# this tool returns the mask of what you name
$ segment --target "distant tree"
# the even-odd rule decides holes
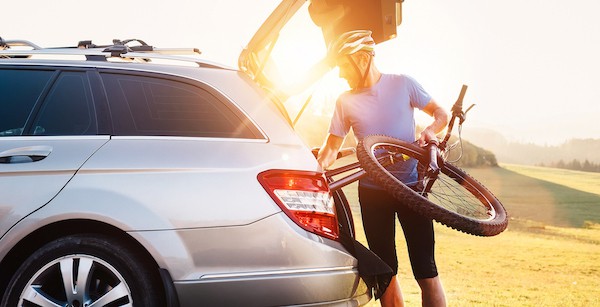
[[[582,168],[582,166],[579,160],[575,159],[574,158],[568,167],[568,168],[572,170],[581,170]]]
[[[492,152],[477,146],[467,141],[463,140],[458,147],[453,149],[450,153],[447,160],[452,162],[456,165],[462,167],[497,167],[498,163],[495,154]],[[452,143],[456,140],[451,138],[450,143]]]
[[[587,160],[586,160],[583,165],[582,168],[583,171],[594,172],[600,172],[600,162],[599,164],[593,163]]]
[[[563,169],[567,169],[580,171],[591,172],[600,172],[600,164],[593,163],[586,159],[583,163],[576,159],[575,159],[570,162],[566,164],[562,159],[557,162],[549,163],[548,166],[551,167]],[[544,166],[544,163],[540,163],[539,166]]]
[[[595,168],[593,164],[589,162],[590,161],[586,159],[583,164],[582,167],[582,171],[593,172],[595,171]]]

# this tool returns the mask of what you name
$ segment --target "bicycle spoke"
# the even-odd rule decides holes
[[[490,210],[481,205],[482,201],[472,194],[473,189],[477,193],[476,189],[469,186],[461,177],[454,178],[440,172],[433,185],[431,191],[420,191],[421,195],[427,194],[429,200],[448,210],[455,212],[464,216],[481,220],[487,220],[491,218]],[[397,163],[401,163],[408,160],[408,158],[397,158],[400,157],[409,157],[402,153],[389,148],[386,148],[388,154],[377,158],[378,162],[390,172],[391,166]],[[427,185],[427,178],[422,170],[421,177],[424,177],[423,182],[423,186]],[[408,186],[416,186],[418,181],[404,182]],[[419,162],[419,169],[424,170],[428,168]]]
[[[438,156],[439,170],[432,164],[434,171],[428,172],[432,155],[431,148],[422,148],[413,143],[409,143],[387,136],[373,135],[365,138],[359,142],[357,156],[366,173],[403,204],[417,213],[458,230],[475,235],[488,236],[496,235],[506,229],[507,221],[507,215],[502,205],[497,198],[471,176]],[[418,196],[410,191],[417,190]],[[447,147],[441,146],[442,151]],[[418,177],[418,182],[413,181]]]
[[[468,191],[474,187],[463,186],[454,179],[441,174],[433,188],[429,194],[430,200],[447,209],[462,215],[481,220],[486,220],[492,218],[490,208],[485,208],[480,200]],[[467,185],[469,183],[462,183]]]

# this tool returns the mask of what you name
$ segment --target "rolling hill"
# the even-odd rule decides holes
[[[539,145],[531,143],[524,143],[508,141],[504,136],[494,130],[486,129],[465,129],[462,136],[467,140],[494,153],[499,162],[531,165],[548,164],[555,163],[561,160],[567,162],[576,159],[582,162],[586,160],[596,164],[600,164],[600,139],[572,139],[559,145]]]

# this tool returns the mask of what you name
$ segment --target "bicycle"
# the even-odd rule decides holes
[[[334,191],[361,178],[367,174],[397,199],[402,200],[404,204],[417,213],[432,219],[451,228],[470,234],[480,236],[494,236],[505,230],[508,224],[507,212],[499,200],[478,181],[461,169],[453,165],[454,161],[447,160],[449,152],[463,142],[460,133],[467,113],[474,105],[463,112],[462,105],[467,86],[463,85],[459,97],[451,109],[452,113],[446,134],[441,142],[434,141],[423,147],[387,136],[381,135],[369,135],[359,142],[356,151],[358,162],[327,171],[325,175],[330,180],[330,189]],[[417,180],[405,183],[396,178],[392,173],[400,171],[407,165],[412,168],[417,163]],[[457,118],[459,127],[458,141],[448,145]],[[333,180],[333,177],[355,169],[359,170],[338,180]]]

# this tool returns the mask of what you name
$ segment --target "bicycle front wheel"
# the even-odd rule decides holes
[[[465,172],[457,167],[447,162],[443,164],[429,192],[422,191],[429,179],[426,172],[428,161],[427,154],[424,149],[412,144],[391,137],[379,135],[373,135],[364,138],[358,145],[357,156],[363,168],[371,178],[397,199],[417,213],[454,229],[478,236],[494,236],[505,230],[508,223],[507,213],[498,199],[480,183]],[[403,182],[397,179],[399,169],[398,164],[416,162],[418,176],[414,182]],[[408,167],[409,171],[413,171],[415,167]]]

